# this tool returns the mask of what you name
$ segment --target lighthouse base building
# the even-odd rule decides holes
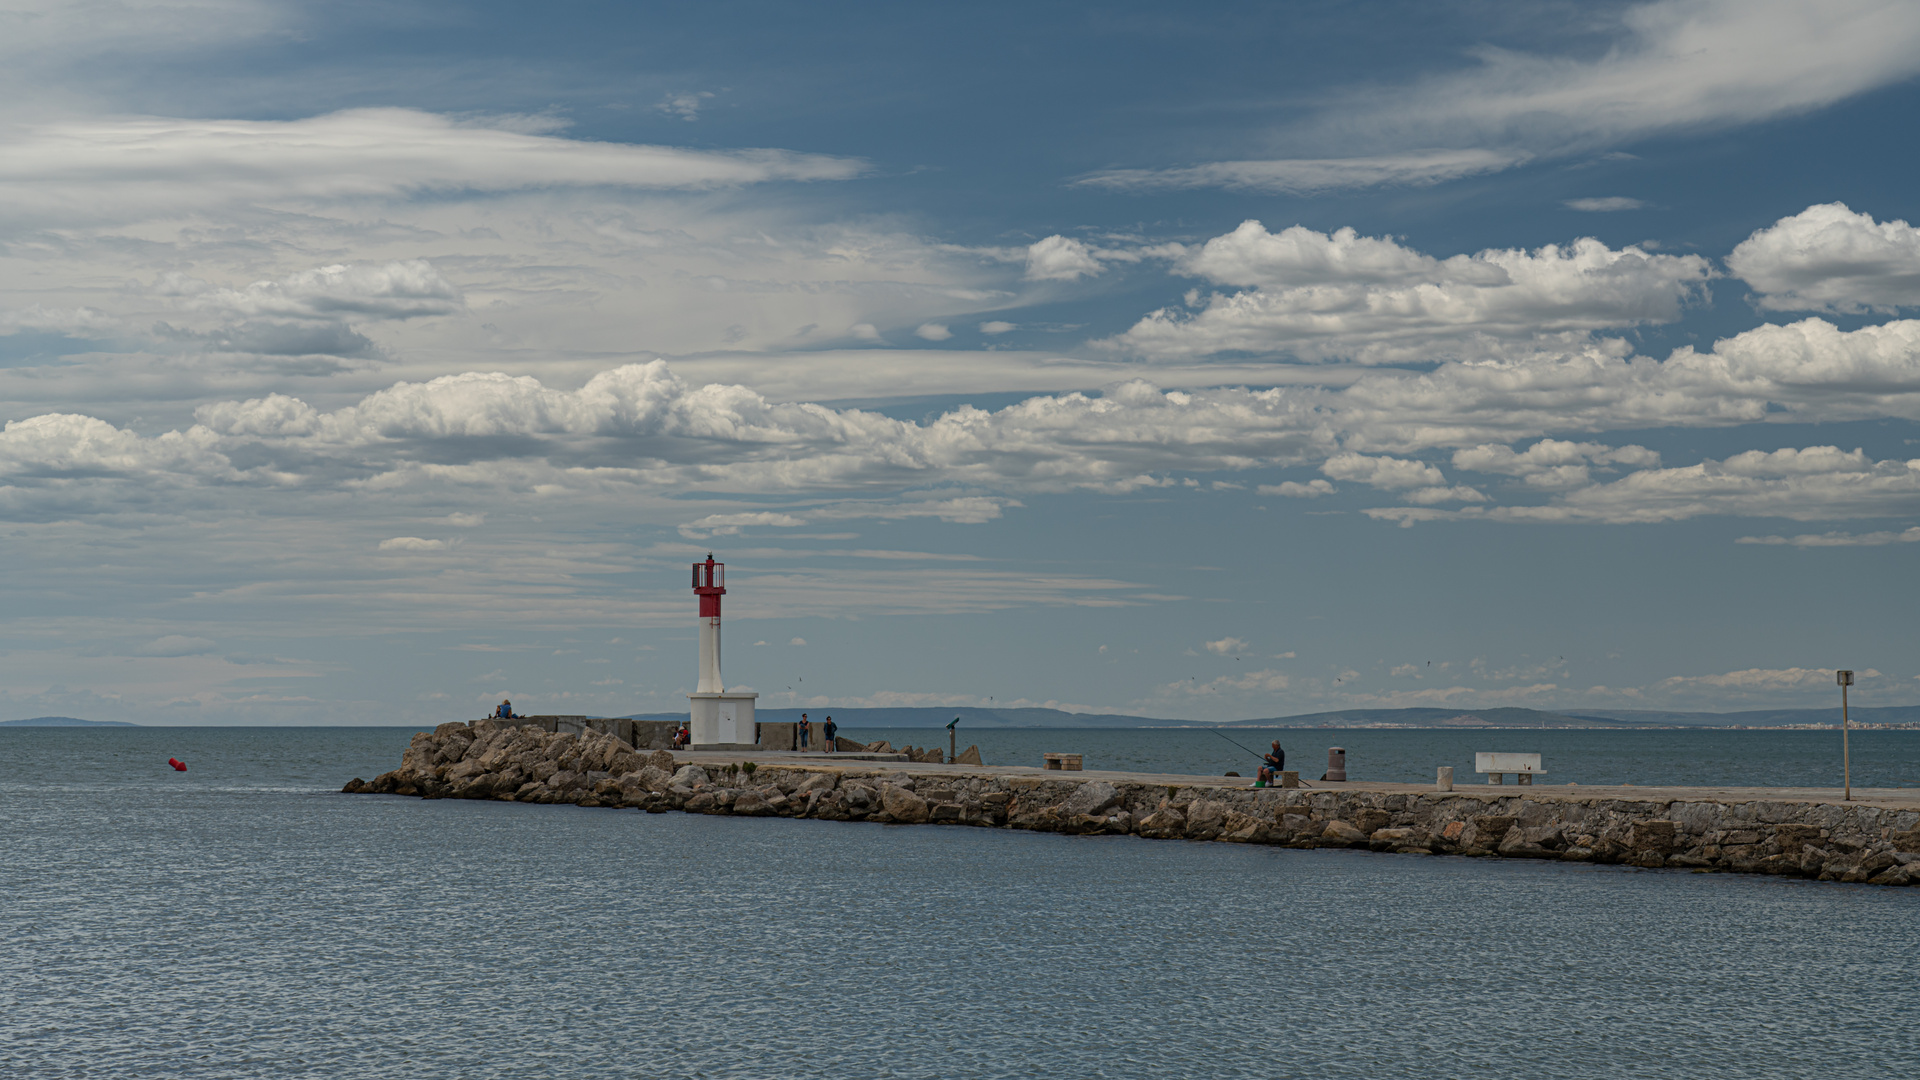
[[[756,693],[699,693],[689,694],[691,722],[692,750],[725,750],[757,748],[755,717]]]
[[[726,692],[721,676],[721,597],[725,595],[724,566],[709,555],[705,562],[693,564],[693,588],[699,600],[699,650],[700,672],[696,691],[689,694],[691,748],[721,750],[756,749],[758,742],[755,720],[756,693]]]

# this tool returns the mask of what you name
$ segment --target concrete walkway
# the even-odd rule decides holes
[[[759,765],[819,768],[842,772],[905,774],[916,776],[1023,777],[1074,782],[1102,780],[1112,783],[1243,790],[1252,786],[1251,778],[1094,770],[1078,771],[1048,770],[1033,766],[974,766],[853,759],[853,755],[786,751],[675,751],[676,761],[703,765],[736,764],[751,761]],[[1732,803],[1765,801],[1823,804],[1844,804],[1844,791],[1836,788],[1655,787],[1634,785],[1577,785],[1457,783],[1452,795],[1490,800],[1522,796],[1540,801],[1620,800],[1642,802],[1709,801]],[[1352,781],[1344,782],[1304,781],[1300,792],[1327,791],[1434,794],[1434,784]],[[1920,788],[1870,789],[1855,787],[1851,804],[1890,809],[1920,810]]]

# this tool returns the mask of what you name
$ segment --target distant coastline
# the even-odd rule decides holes
[[[122,721],[99,721],[60,716],[39,717],[4,721],[0,721],[0,726],[11,727],[120,727],[143,726],[135,723]]]
[[[1417,708],[1349,710],[1210,722],[1113,714],[1079,713],[1047,708],[856,708],[810,707],[806,709],[816,723],[830,713],[841,726],[851,728],[939,728],[958,717],[963,728],[1125,728],[1370,729],[1548,729],[1613,730],[1712,729],[1827,729],[1841,726],[1840,709],[1832,708],[1754,710],[1721,713],[1644,710],[1584,710],[1568,713],[1513,707],[1482,709]],[[1851,709],[1852,726],[1857,729],[1920,729],[1920,705]],[[802,709],[761,708],[756,718],[764,722],[797,722]],[[686,715],[682,713],[634,714],[633,719],[663,720]]]

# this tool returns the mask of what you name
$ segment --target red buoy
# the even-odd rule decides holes
[[[168,763],[175,771],[187,772],[187,765],[183,762],[174,758],[169,758]]]

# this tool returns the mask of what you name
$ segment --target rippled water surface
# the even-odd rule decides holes
[[[1038,835],[1011,831],[729,818],[332,794],[342,780],[392,767],[409,731],[124,729],[113,731],[0,731],[9,766],[0,784],[0,1076],[361,1077],[1087,1077],[1642,1077],[1904,1075],[1915,1058],[1920,891],[1618,868]],[[169,754],[189,760],[189,774],[164,769]]]

